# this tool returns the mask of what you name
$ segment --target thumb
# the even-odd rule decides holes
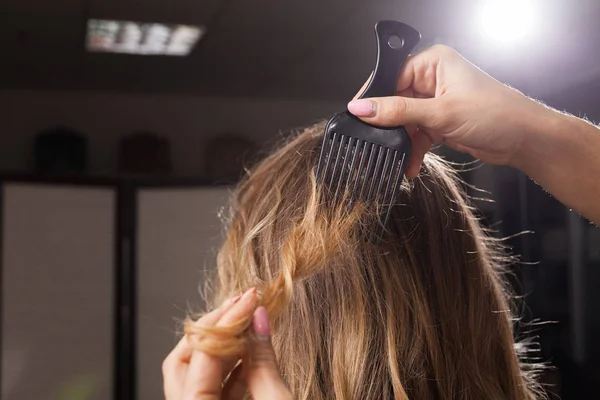
[[[243,364],[246,383],[254,399],[266,400],[277,399],[292,399],[291,393],[284,382],[282,378],[276,361],[276,357],[270,339],[270,330],[269,319],[267,311],[264,307],[260,307],[255,310],[252,323],[255,336],[250,346],[246,359]]]
[[[351,101],[348,105],[348,111],[366,122],[377,126],[390,127],[411,124],[415,124],[424,127],[429,127],[434,123],[436,102],[434,98],[425,99],[395,96],[390,97],[370,98],[360,99]]]

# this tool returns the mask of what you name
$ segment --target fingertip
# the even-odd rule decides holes
[[[255,287],[249,289],[238,299],[230,306],[218,321],[217,325],[220,326],[230,324],[242,319],[248,321],[252,315],[258,302],[257,291]]]
[[[420,171],[421,167],[421,163],[419,162],[420,163],[415,163],[409,164],[405,172],[405,176],[409,179],[413,179],[417,177]]]
[[[372,117],[376,115],[377,107],[377,102],[367,99],[357,99],[352,101],[348,103],[347,108],[350,113],[358,117]]]
[[[412,154],[409,161],[405,172],[405,176],[410,179],[416,178],[419,174],[421,170],[422,165],[424,161],[425,153],[418,150]]]
[[[241,296],[244,298],[248,298],[256,294],[256,289],[257,288],[253,287],[249,289]]]
[[[418,126],[414,124],[406,124],[404,127],[409,136],[412,142],[413,139],[414,141],[414,138],[419,132]]]
[[[386,127],[402,125],[398,120],[397,114],[394,109],[394,104],[396,104],[395,97],[390,97],[386,98],[373,98],[353,100],[347,105],[348,112],[359,118],[363,121],[377,126]],[[395,112],[390,113],[390,109]]]
[[[270,328],[270,323],[268,313],[265,307],[261,306],[256,309],[253,315],[252,325],[254,331],[259,338],[264,339],[269,339],[271,331]]]

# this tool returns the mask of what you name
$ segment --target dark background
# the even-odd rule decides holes
[[[499,43],[484,36],[479,28],[479,8],[485,2],[473,0],[444,1],[440,0],[181,0],[41,1],[4,0],[0,4],[0,170],[35,177],[34,137],[41,131],[62,125],[81,132],[88,140],[87,169],[78,179],[121,179],[118,167],[118,141],[123,135],[142,130],[157,133],[169,140],[172,170],[163,180],[187,178],[215,182],[215,168],[207,165],[206,148],[211,139],[231,134],[242,136],[260,147],[278,138],[280,132],[312,123],[342,109],[372,71],[374,60],[373,24],[380,19],[399,19],[422,31],[421,48],[438,43],[453,46],[474,63],[498,79],[554,107],[600,122],[600,2],[593,0],[562,0],[532,1],[537,19],[528,36],[512,42]],[[565,399],[592,399],[600,382],[600,347],[594,339],[600,332],[599,302],[600,276],[600,234],[597,228],[569,211],[522,174],[507,168],[483,166],[463,174],[468,182],[492,192],[495,203],[478,203],[486,220],[502,237],[532,230],[507,242],[524,263],[515,268],[517,291],[525,296],[524,320],[547,322],[534,328],[541,345],[541,360],[558,367],[543,378],[558,385],[555,390]],[[190,56],[178,58],[87,53],[84,46],[87,19],[92,18],[206,25],[207,33]],[[518,8],[504,19],[507,32],[518,15]],[[451,160],[468,162],[468,158],[441,149]]]

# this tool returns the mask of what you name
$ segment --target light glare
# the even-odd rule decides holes
[[[489,0],[483,2],[478,20],[480,31],[487,40],[493,40],[502,43],[513,43],[526,38],[531,35],[535,27],[535,10],[531,0]]]

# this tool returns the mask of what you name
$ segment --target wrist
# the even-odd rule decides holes
[[[544,164],[555,155],[558,149],[560,149],[565,133],[571,130],[569,126],[573,124],[576,118],[566,115],[535,101],[528,99],[529,105],[521,108],[519,128],[522,140],[517,150],[508,165],[531,175],[531,170]]]

